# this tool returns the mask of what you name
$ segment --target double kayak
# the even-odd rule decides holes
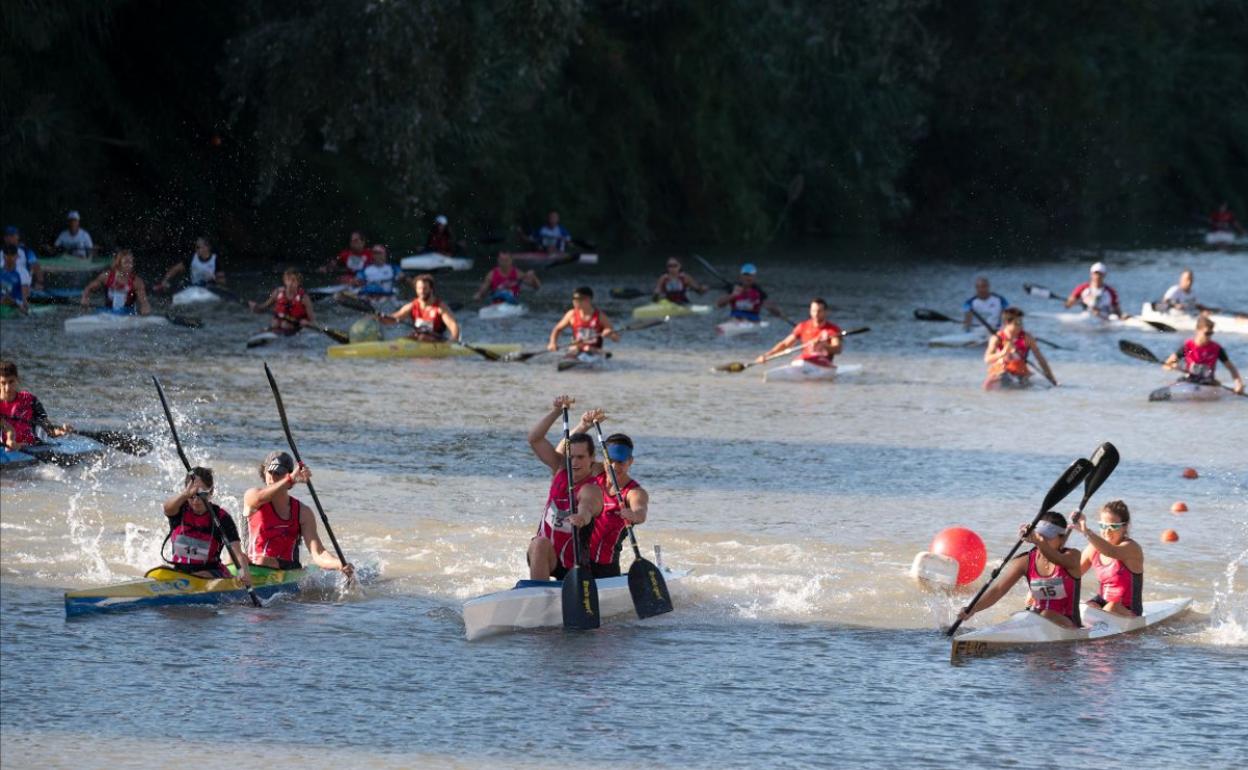
[[[952,642],[951,659],[988,654],[1001,649],[1101,639],[1142,630],[1179,616],[1189,608],[1192,600],[1188,597],[1171,600],[1144,602],[1141,616],[1122,616],[1106,612],[1093,605],[1084,604],[1082,610],[1083,625],[1078,628],[1063,627],[1033,612],[1025,610],[1017,612],[1004,622],[956,636]]]
[[[1172,384],[1157,389],[1149,393],[1148,399],[1150,402],[1165,401],[1205,401],[1220,400],[1224,395],[1228,395],[1232,392],[1216,384],[1202,384],[1185,380],[1180,380]]]
[[[472,269],[474,261],[470,258],[448,256],[437,252],[427,252],[405,257],[400,261],[400,268],[405,271],[412,272],[427,272],[447,270],[456,271],[464,271]]]
[[[402,339],[362,342],[340,345],[332,345],[327,348],[327,355],[332,358],[442,358],[460,356],[474,356],[479,355],[462,346],[447,342],[433,342],[419,341],[408,338]],[[518,344],[486,344],[474,344],[474,346],[502,355],[519,352],[522,347]]]
[[[249,602],[249,598],[245,587],[237,578],[204,578],[191,575],[166,567],[157,567],[148,571],[143,578],[112,585],[66,592],[64,596],[66,617],[71,617],[154,607],[184,605],[206,605]],[[296,593],[299,589],[299,582],[311,569],[282,570],[253,566],[250,570],[255,591],[259,598],[268,599],[279,594]]]
[[[988,336],[987,331],[981,328],[933,337],[927,341],[930,347],[982,347],[987,344]]]
[[[770,322],[764,321],[760,321],[756,322],[742,319],[731,319],[716,325],[717,333],[726,337],[733,337],[748,334],[752,334],[768,327]]]
[[[665,299],[660,301],[639,306],[632,311],[633,318],[641,320],[648,319],[661,319],[667,317],[679,317],[697,314],[701,315],[709,313],[712,308],[708,305],[688,305],[675,303]]]
[[[466,637],[468,641],[518,630],[561,626],[563,622],[562,613],[562,583],[558,581],[519,580],[511,589],[489,594],[469,600],[462,606]],[[599,615],[603,618],[633,611],[633,602],[628,586],[628,575],[595,580],[599,601]],[[665,566],[659,566],[665,581],[669,586],[689,574],[689,570],[673,570]]]
[[[483,320],[498,320],[517,317],[527,314],[528,310],[527,305],[517,303],[499,302],[482,307],[478,312],[479,318]]]
[[[1177,310],[1161,311],[1155,309],[1154,304],[1146,302],[1143,306],[1139,317],[1145,321],[1152,321],[1164,323],[1182,331],[1194,331],[1198,316],[1185,313]],[[1248,316],[1219,313],[1212,313],[1208,316],[1215,324],[1215,331],[1222,333],[1248,334]]]
[[[764,382],[808,382],[833,381],[840,375],[855,373],[861,371],[862,365],[835,365],[823,366],[798,358],[787,365],[770,369],[764,373]]]

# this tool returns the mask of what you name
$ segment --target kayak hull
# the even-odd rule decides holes
[[[933,347],[959,348],[968,347],[982,347],[987,343],[988,337],[986,331],[981,329],[973,330],[938,336],[928,340],[928,346]]]
[[[659,319],[667,317],[679,317],[693,315],[703,315],[711,312],[711,307],[707,305],[684,305],[664,300],[639,306],[633,309],[632,314],[633,318],[638,320]]]
[[[764,382],[828,382],[835,381],[839,375],[848,374],[862,370],[860,365],[822,366],[801,359],[797,359],[787,365],[767,370],[764,374]]]
[[[88,437],[76,435],[69,435],[58,438],[50,438],[43,442],[23,449],[23,453],[28,454],[40,462],[67,467],[91,461],[103,455],[107,449],[104,445]]]
[[[135,314],[119,314],[106,311],[102,311],[94,314],[78,316],[64,320],[64,332],[69,333],[93,333],[100,332],[125,331],[153,327],[168,326],[172,325],[168,319],[162,316],[154,315],[143,316]]]
[[[1181,380],[1173,384],[1150,392],[1148,399],[1150,402],[1165,401],[1209,401],[1218,400],[1228,393],[1225,389],[1216,385],[1207,385]]]
[[[38,461],[36,458],[24,452],[11,451],[0,446],[0,469],[5,470],[13,470],[38,464]]]
[[[112,585],[68,592],[64,594],[66,618],[165,606],[230,604],[250,601],[245,588],[236,578],[203,578],[185,574],[162,566],[148,571],[144,578]],[[299,589],[299,581],[309,570],[279,570],[253,566],[251,570],[255,592],[260,599],[268,599],[281,594],[296,593]]]
[[[1144,602],[1142,616],[1121,616],[1108,613],[1092,605],[1084,604],[1082,610],[1083,626],[1077,629],[1065,628],[1030,611],[1019,611],[1004,622],[960,635],[952,641],[951,659],[989,654],[1001,649],[1096,640],[1139,631],[1177,617],[1186,611],[1191,603],[1190,597],[1171,600]]]
[[[1198,316],[1177,311],[1170,311],[1164,312],[1156,310],[1152,303],[1145,302],[1141,308],[1140,318],[1145,321],[1152,321],[1164,323],[1182,331],[1194,331]],[[1233,315],[1213,313],[1208,315],[1215,324],[1216,332],[1223,333],[1248,334],[1248,317],[1242,317]]]
[[[403,338],[403,339],[363,342],[344,345],[332,345],[327,350],[327,355],[332,358],[441,358],[479,355],[461,346],[443,342],[426,342]],[[473,345],[501,355],[519,352],[522,347],[518,344],[488,344]]]
[[[726,337],[732,337],[750,334],[754,334],[769,326],[769,322],[765,321],[756,322],[740,319],[733,319],[717,324],[717,333]]]
[[[601,371],[608,367],[608,355],[588,353],[581,353],[574,356],[566,357],[557,362],[557,371]]]
[[[527,314],[528,310],[527,305],[516,303],[511,303],[501,302],[481,307],[477,314],[481,320],[499,320],[518,317]]]
[[[448,256],[437,252],[427,252],[405,257],[400,262],[400,268],[405,271],[416,272],[439,270],[464,271],[472,269],[474,261],[470,258]]]
[[[171,304],[176,306],[181,305],[208,303],[213,303],[221,301],[221,297],[207,288],[200,286],[189,286],[172,295],[171,300]]]
[[[519,630],[562,626],[562,583],[558,581],[539,581],[521,580],[511,589],[481,596],[463,603],[463,612],[466,637],[469,641]],[[600,618],[623,614],[633,610],[633,602],[628,586],[628,575],[596,580]],[[689,574],[689,570],[676,570],[660,567],[668,586]]]

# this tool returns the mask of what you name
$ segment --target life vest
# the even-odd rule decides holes
[[[393,282],[398,272],[392,264],[370,264],[358,273],[357,277],[366,283],[362,293],[387,294],[394,294]]]
[[[0,403],[0,417],[7,418],[12,426],[17,443],[24,445],[30,445],[40,443],[34,432],[34,410],[35,398],[32,393],[21,390],[13,400]]]
[[[747,320],[756,321],[760,320],[760,312],[767,296],[756,284],[742,289],[736,294],[732,295],[730,304],[731,308],[730,315],[735,318],[741,318]]]
[[[838,326],[827,321],[817,325],[813,319],[808,319],[797,324],[792,332],[803,345],[800,358],[813,364],[821,366],[831,366],[831,358],[826,351],[820,349],[819,342],[825,342],[833,338],[839,338],[841,330]]]
[[[609,474],[605,471],[594,478],[595,482],[603,489],[604,501],[602,513],[595,518],[589,542],[590,559],[597,564],[611,564],[617,562],[619,555],[619,547],[628,523],[620,514],[622,507],[616,495]],[[638,482],[633,478],[624,486],[620,496],[626,498],[631,489],[640,489]]]
[[[604,328],[597,308],[587,320],[583,317],[578,309],[574,308],[572,312],[572,318],[571,323],[573,335],[573,340],[582,351],[591,348],[603,348],[602,332]]]
[[[196,513],[188,500],[182,506],[178,514],[179,522],[172,528],[168,538],[172,547],[171,564],[205,568],[215,568],[221,565],[220,554],[225,545],[222,535],[214,525],[211,511],[206,509],[203,513]],[[227,518],[228,514],[225,510],[209,503],[219,519]]]
[[[1211,228],[1216,231],[1230,230],[1236,219],[1233,213],[1227,209],[1226,211],[1218,210],[1211,214],[1210,218]]]
[[[288,316],[296,320],[306,319],[308,314],[303,301],[307,294],[301,286],[292,298],[288,295],[285,287],[278,288],[278,294],[274,306],[274,316]]]
[[[282,565],[298,566],[299,562],[299,544],[301,540],[301,531],[300,522],[303,505],[294,497],[290,497],[290,519],[283,519],[277,514],[271,501],[255,509],[248,517],[249,549],[249,556],[253,561],[265,557],[277,559]]]
[[[1143,574],[1132,572],[1121,559],[1106,561],[1098,551],[1093,554],[1092,563],[1099,585],[1098,595],[1105,602],[1117,602],[1137,615],[1141,614]]]
[[[573,527],[566,519],[572,512],[568,494],[568,479],[566,470],[562,468],[553,476],[542,519],[537,529],[537,535],[551,541],[560,564],[565,568],[569,569],[574,566],[575,552],[572,541]],[[595,482],[595,476],[587,475],[584,479],[576,483],[572,491],[573,495],[579,495],[580,490],[584,485]],[[592,527],[580,528],[583,546],[587,546]]]
[[[1053,573],[1049,576],[1043,576],[1038,572],[1036,561],[1040,554],[1039,549],[1033,549],[1027,555],[1028,563],[1026,577],[1032,600],[1031,609],[1036,611],[1049,610],[1070,619],[1077,628],[1080,624],[1079,605],[1080,581],[1059,565],[1053,564]]]
[[[425,250],[440,253],[446,255],[452,255],[454,251],[454,247],[449,229],[441,229],[441,231],[435,230],[431,232],[428,238]]]
[[[210,283],[215,282],[217,270],[217,256],[214,252],[208,260],[201,259],[198,254],[193,255],[191,259],[190,270],[190,284],[197,286],[201,286]]]
[[[521,276],[517,268],[513,265],[509,273],[504,275],[498,267],[493,268],[489,275],[490,287],[492,292],[504,291],[517,296],[521,290],[522,284]]]
[[[431,304],[422,308],[419,301],[413,301],[411,309],[412,320],[416,332],[425,335],[435,336],[440,339],[445,337],[446,328],[442,318],[442,302],[434,297]]]
[[[689,299],[687,293],[687,285],[683,277],[679,276],[675,278],[669,277],[665,277],[663,285],[663,292],[665,299],[671,302],[679,304],[689,304]]]
[[[999,377],[1005,373],[1019,377],[1029,376],[1027,361],[1029,353],[1029,346],[1025,332],[1020,334],[1011,341],[1005,331],[999,331],[995,335],[1004,349],[1011,349],[1011,354],[1002,359],[992,363],[989,368],[989,378]]]
[[[1118,299],[1115,289],[1104,283],[1099,289],[1092,286],[1090,282],[1086,282],[1077,286],[1074,292],[1088,311],[1103,316],[1108,316],[1113,312],[1113,308],[1118,306]]]
[[[1216,366],[1223,353],[1223,349],[1218,343],[1211,340],[1202,345],[1197,345],[1194,339],[1189,339],[1184,342],[1181,348],[1184,362],[1191,378],[1200,381],[1213,381],[1215,374]]]
[[[114,310],[121,310],[131,308],[135,304],[136,296],[134,289],[135,276],[133,272],[128,273],[124,282],[119,279],[115,270],[110,269],[106,277],[104,285],[108,299],[108,306]]]

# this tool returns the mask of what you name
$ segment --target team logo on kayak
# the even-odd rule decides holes
[[[153,583],[149,586],[149,590],[155,594],[170,593],[185,591],[190,585],[190,581],[184,578],[176,579],[178,580]]]

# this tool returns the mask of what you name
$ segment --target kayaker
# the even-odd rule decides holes
[[[691,303],[687,292],[691,290],[700,294],[708,291],[708,287],[700,283],[690,275],[684,272],[680,261],[675,258],[668,258],[666,265],[666,271],[658,279],[653,293],[655,301],[665,300],[678,304],[685,305]]]
[[[526,284],[535,290],[541,289],[541,282],[533,270],[522,272],[515,267],[511,252],[500,252],[497,256],[497,265],[488,272],[479,288],[474,295],[474,299],[480,300],[488,296],[488,304],[502,303],[516,304],[522,287]]]
[[[353,281],[354,285],[360,289],[362,294],[377,296],[391,296],[395,293],[394,282],[401,272],[389,263],[389,251],[387,246],[383,244],[374,244],[371,248],[371,259],[369,264],[359,271]]]
[[[1089,280],[1075,287],[1065,301],[1065,307],[1070,308],[1080,302],[1086,311],[1104,318],[1114,315],[1124,319],[1129,317],[1122,312],[1116,291],[1104,281],[1108,269],[1103,262],[1096,262],[1091,266]]]
[[[566,253],[571,245],[573,239],[567,229],[560,224],[560,217],[558,211],[552,209],[548,213],[546,223],[535,231],[528,238],[537,248],[548,253]]]
[[[338,273],[341,282],[348,283],[362,270],[367,266],[370,260],[366,236],[363,231],[355,230],[350,233],[348,246],[339,252],[337,256],[320,267],[317,272],[326,273]]]
[[[1186,269],[1181,272],[1179,282],[1166,290],[1160,303],[1155,306],[1158,311],[1162,312],[1177,310],[1192,315],[1196,315],[1203,309],[1192,290],[1194,281],[1194,274],[1192,270]]]
[[[1209,217],[1210,230],[1213,232],[1234,232],[1240,235],[1245,235],[1245,231],[1229,208],[1229,204],[1224,201],[1218,207]]]
[[[285,336],[297,334],[304,327],[316,322],[311,297],[304,291],[302,274],[296,268],[290,267],[283,272],[283,285],[273,290],[267,300],[263,303],[249,302],[249,306],[253,312],[261,312],[273,307],[273,320],[269,331]]]
[[[171,545],[172,553],[167,562],[173,569],[200,577],[215,578],[227,578],[232,576],[221,560],[221,550],[226,549],[237,568],[239,581],[250,588],[252,584],[249,562],[241,547],[237,526],[227,511],[211,502],[214,485],[214,477],[211,468],[195,467],[185,477],[183,491],[163,501],[163,509],[170,526],[170,532],[166,539]]]
[[[299,550],[300,540],[306,545],[314,564],[322,569],[342,571],[348,578],[354,574],[353,564],[340,562],[334,554],[325,549],[320,539],[314,511],[289,494],[289,490],[297,483],[307,483],[311,478],[311,471],[303,464],[296,465],[289,454],[275,450],[267,456],[260,467],[260,475],[264,485],[247,489],[243,499],[246,510],[249,535],[249,558],[254,565],[278,569],[297,569],[302,567]]]
[[[17,271],[22,275],[22,282],[24,286],[29,286],[35,291],[43,290],[44,283],[44,272],[34,249],[22,243],[20,230],[17,226],[9,225],[4,228],[4,244],[16,247],[17,259]]]
[[[1003,310],[1001,315],[1004,326],[989,338],[983,359],[988,366],[988,373],[983,386],[985,390],[1008,386],[1025,387],[1029,384],[1031,373],[1028,366],[1028,356],[1034,352],[1037,364],[1056,387],[1057,381],[1042,351],[1036,343],[1035,338],[1023,328],[1023,310],[1011,307]]]
[[[1073,528],[1082,533],[1090,543],[1081,554],[1081,575],[1094,568],[1099,587],[1097,596],[1087,602],[1111,613],[1128,616],[1141,615],[1144,562],[1142,546],[1129,536],[1130,511],[1123,500],[1112,500],[1102,506],[1099,512],[1099,535],[1089,527],[1085,516],[1077,511],[1072,517]]]
[[[83,257],[94,256],[96,248],[91,237],[87,231],[81,228],[80,214],[76,210],[72,210],[67,213],[67,226],[57,237],[52,245],[47,248],[55,254],[66,254],[77,257]]]
[[[756,283],[757,267],[751,263],[746,263],[741,268],[738,284],[733,287],[731,293],[718,299],[716,303],[717,307],[730,306],[730,317],[755,322],[761,321],[761,311],[765,307],[775,316],[782,317],[781,311],[767,300],[767,293]]]
[[[90,297],[94,290],[102,287],[105,291],[107,309],[113,313],[132,314],[137,310],[138,314],[146,317],[150,312],[145,283],[135,271],[135,258],[130,249],[119,249],[115,255],[110,269],[101,273],[83,289],[80,301],[82,308],[90,308]]]
[[[188,284],[192,286],[225,285],[226,274],[221,270],[219,257],[213,250],[213,245],[207,237],[201,236],[195,240],[194,251],[189,260],[189,273]],[[177,262],[169,268],[160,282],[154,288],[159,291],[169,291],[173,279],[188,272],[188,263]]]
[[[1028,534],[1026,524],[1020,528],[1020,538],[1034,545],[1033,549],[1011,560],[969,613],[965,609],[959,614],[963,621],[991,607],[1005,595],[1019,580],[1025,578],[1030,589],[1026,608],[1063,627],[1074,628],[1080,625],[1079,599],[1081,567],[1081,555],[1078,550],[1066,547],[1068,536],[1067,521],[1062,514],[1051,511],[1042,514],[1034,529]]]
[[[423,274],[414,278],[415,298],[391,314],[379,316],[383,323],[392,324],[405,320],[410,320],[414,327],[410,337],[418,341],[438,342],[447,340],[460,341],[460,327],[451,310],[435,293],[435,278],[429,274]]]
[[[3,260],[0,269],[0,306],[15,308],[19,313],[24,314],[29,312],[29,302],[30,286],[24,282],[24,277],[18,269],[18,248],[12,244],[4,243],[3,248]]]
[[[1236,393],[1244,393],[1244,384],[1239,372],[1227,354],[1225,349],[1211,339],[1214,332],[1215,322],[1207,316],[1202,316],[1196,320],[1195,337],[1187,340],[1167,358],[1163,365],[1164,369],[1186,371],[1185,381],[1206,385],[1216,385],[1216,367],[1219,362],[1224,364],[1233,379],[1233,388]]]
[[[580,431],[571,434],[567,445],[561,440],[557,448],[549,442],[547,435],[565,407],[570,408],[575,400],[568,396],[562,395],[555,398],[550,412],[537,422],[528,435],[528,441],[535,455],[553,474],[541,521],[528,546],[527,556],[531,580],[562,579],[574,564],[573,527],[578,527],[583,555],[588,547],[594,520],[603,510],[603,488],[595,482],[596,472],[602,469],[595,462],[594,442],[588,434]],[[575,501],[575,516],[572,512],[564,451],[572,463],[572,491]]]
[[[440,215],[435,218],[433,228],[429,231],[424,248],[425,253],[431,252],[451,256],[456,253],[457,247],[449,227],[447,216]]]
[[[976,313],[995,329],[1001,326],[1001,317],[1002,311],[1010,306],[1008,301],[1002,295],[991,292],[989,281],[986,277],[980,276],[975,279],[975,294],[963,304],[964,314],[963,327],[968,331],[974,328],[982,328],[975,317]]]
[[[585,285],[574,290],[572,297],[572,306],[552,329],[547,347],[551,352],[559,349],[558,341],[563,329],[570,328],[572,332],[572,340],[568,353],[570,357],[582,354],[601,355],[605,337],[617,342],[620,337],[605,314],[593,304],[593,289]]]
[[[831,367],[835,356],[841,353],[843,342],[840,328],[827,319],[827,303],[823,298],[817,297],[812,299],[809,308],[809,318],[797,324],[788,335],[755,359],[756,363],[763,363],[770,357],[784,350],[800,343],[800,359],[817,366]]]
[[[619,490],[612,482],[610,473],[604,468],[594,478],[603,491],[604,499],[602,512],[595,520],[589,542],[589,556],[592,573],[596,579],[619,576],[621,547],[629,525],[640,525],[647,520],[649,495],[630,474],[633,462],[634,444],[630,437],[622,433],[615,433],[605,437],[606,455],[603,462],[609,462],[619,484]],[[587,412],[577,430],[590,429],[596,419],[599,423],[605,418],[600,409],[596,414]],[[619,497],[622,491],[624,505],[620,506]]]
[[[41,429],[51,437],[60,437],[72,432],[73,428],[68,424],[55,425],[50,420],[44,407],[36,396],[29,392],[20,390],[18,368],[14,362],[0,359],[0,416],[7,424],[2,434],[2,442],[5,449],[19,452],[22,448],[42,443],[34,430]]]

